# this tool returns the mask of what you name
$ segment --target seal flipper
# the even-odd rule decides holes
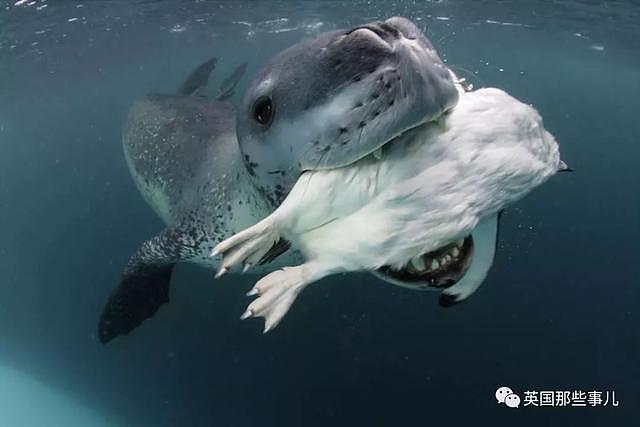
[[[203,90],[207,86],[210,73],[214,70],[217,63],[217,58],[212,58],[197,67],[181,85],[178,91],[179,94],[191,96],[196,96],[201,95]]]
[[[477,290],[486,277],[494,261],[499,229],[500,214],[487,218],[480,222],[472,232],[473,244],[473,256],[469,268],[459,281],[452,286],[442,291],[439,298],[439,305],[443,307],[448,307],[463,301]]]
[[[118,336],[127,334],[137,327],[145,320],[154,316],[160,307],[169,302],[169,286],[174,267],[177,262],[189,260],[197,254],[199,245],[204,242],[207,236],[203,236],[198,240],[194,240],[192,236],[180,228],[167,228],[156,236],[144,242],[130,259],[119,284],[111,293],[106,304],[99,321],[98,335],[101,342],[105,344]]]
[[[139,265],[123,274],[119,287],[113,290],[102,313],[99,324],[99,338],[101,343],[105,344],[118,336],[127,334],[137,327],[145,320],[154,316],[158,309],[164,304],[169,302],[169,285],[175,263],[163,265]]]
[[[224,101],[228,99],[233,96],[235,92],[235,88],[243,76],[246,71],[247,63],[243,63],[236,67],[230,76],[223,81],[220,86],[218,90],[218,94],[216,100],[220,101]]]

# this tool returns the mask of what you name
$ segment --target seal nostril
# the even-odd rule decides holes
[[[384,22],[377,25],[387,34],[397,39],[399,38],[401,34],[399,30],[387,23]]]
[[[374,22],[368,24],[356,27],[348,31],[344,35],[346,36],[358,30],[368,30],[376,34],[380,38],[388,43],[392,39],[399,39],[401,35],[400,31],[394,27],[384,22]]]

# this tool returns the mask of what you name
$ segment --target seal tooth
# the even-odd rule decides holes
[[[440,265],[437,259],[433,259],[431,263],[431,270],[439,269]]]
[[[451,254],[454,256],[452,257],[457,257],[460,253],[459,249],[456,247],[454,247],[451,252]]]
[[[413,258],[412,258],[411,262],[414,267],[419,271],[423,271],[427,268],[426,267],[423,257],[420,255]]]

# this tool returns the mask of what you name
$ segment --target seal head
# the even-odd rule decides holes
[[[276,201],[282,201],[302,171],[346,166],[373,152],[403,132],[425,122],[436,119],[456,104],[458,95],[451,73],[441,60],[430,42],[412,22],[404,18],[395,17],[382,22],[373,22],[350,29],[325,33],[316,38],[299,43],[273,57],[257,74],[247,89],[239,110],[237,120],[237,134],[245,163],[257,185]]]

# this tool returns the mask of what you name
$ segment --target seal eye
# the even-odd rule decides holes
[[[253,116],[255,120],[259,123],[263,125],[267,125],[272,121],[273,111],[271,99],[268,97],[261,97],[255,102],[253,110]]]

